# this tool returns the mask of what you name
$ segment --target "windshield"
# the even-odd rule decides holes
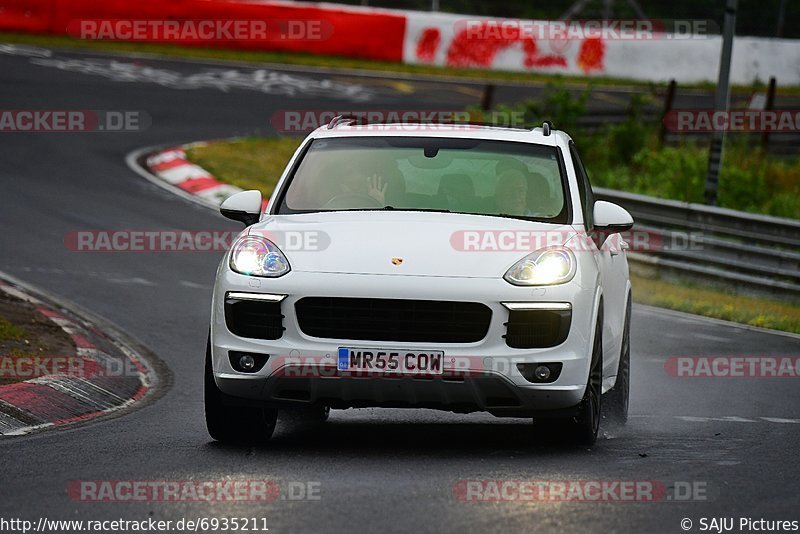
[[[348,137],[313,140],[290,177],[279,204],[278,213],[388,209],[436,211],[528,218],[564,223],[568,222],[563,175],[556,147],[504,141],[421,137]]]

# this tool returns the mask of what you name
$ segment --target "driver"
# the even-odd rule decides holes
[[[346,173],[341,181],[339,191],[334,194],[334,198],[343,194],[360,195],[367,195],[373,198],[382,206],[386,205],[385,198],[388,187],[388,183],[384,181],[382,174],[374,173],[365,177],[357,171]]]
[[[387,193],[391,189],[395,196],[402,194],[403,184],[399,171],[394,172],[374,172],[365,174],[363,167],[352,161],[348,161],[342,167],[338,190],[334,192],[329,201],[341,195],[365,195],[374,199],[379,206],[383,207],[387,206]]]

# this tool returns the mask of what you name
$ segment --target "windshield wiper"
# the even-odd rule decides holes
[[[387,210],[409,211],[414,212],[430,212],[449,213],[453,213],[447,209],[425,208],[397,208],[390,206],[386,206],[382,209]]]
[[[534,216],[524,215],[517,215],[501,213],[499,214],[485,214],[487,215],[500,217],[511,218],[519,219],[529,221],[536,221],[542,219]]]

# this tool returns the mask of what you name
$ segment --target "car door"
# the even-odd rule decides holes
[[[603,240],[594,233],[593,220],[594,196],[587,173],[574,144],[570,141],[570,153],[576,174],[587,233],[594,238],[590,242],[590,251],[598,269],[604,305],[603,346],[604,379],[616,375],[624,316],[626,279],[625,258],[621,248],[621,242],[619,234],[614,234]]]

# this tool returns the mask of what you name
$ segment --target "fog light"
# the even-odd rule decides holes
[[[248,371],[252,370],[255,366],[255,359],[251,355],[247,354],[240,357],[239,362],[239,367],[244,371]],[[549,369],[548,374],[549,376]],[[538,368],[537,371],[538,374]]]
[[[237,351],[229,351],[229,360],[232,367],[235,371],[246,373],[255,373],[261,370],[264,366],[270,355],[264,354],[252,353]]]
[[[537,380],[545,381],[549,378],[551,373],[550,369],[547,366],[541,365],[535,368],[534,374]]]
[[[562,370],[562,362],[545,362],[541,363],[537,362],[535,363],[518,363],[517,368],[524,378],[531,383],[539,384],[552,383],[558,380]]]

